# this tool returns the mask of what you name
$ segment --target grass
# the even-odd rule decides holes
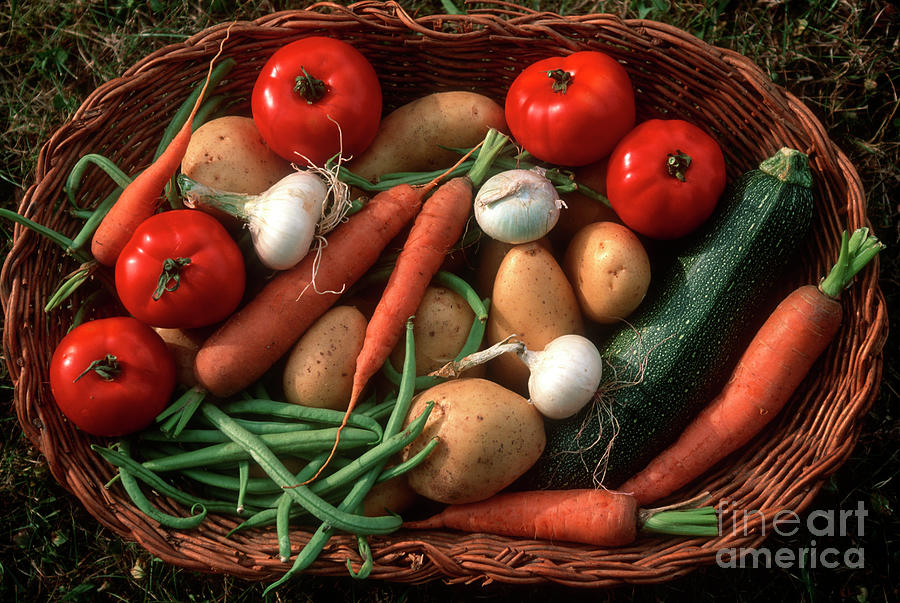
[[[610,12],[623,16],[663,20],[717,45],[731,48],[753,59],[769,76],[809,105],[857,168],[868,192],[869,215],[879,237],[889,245],[881,257],[881,282],[890,309],[897,308],[900,237],[897,194],[900,177],[900,117],[895,81],[900,81],[900,24],[894,4],[873,0],[814,0],[802,3],[775,0],[682,2],[666,0],[594,2],[560,0],[522,5],[567,13]],[[15,1],[0,6],[0,99],[4,122],[0,185],[3,206],[15,209],[33,174],[40,145],[75,109],[89,92],[155,49],[223,20],[260,16],[281,6],[269,1],[62,0],[54,3]],[[12,412],[0,417],[0,479],[4,500],[0,517],[0,596],[6,601],[257,601],[264,585],[183,571],[169,566],[104,529],[53,480],[44,461],[25,440]],[[815,509],[852,509],[862,500],[869,511],[865,534],[851,539],[817,539],[804,531],[793,537],[773,537],[768,546],[794,549],[860,546],[866,551],[864,569],[736,569],[702,568],[681,579],[657,586],[627,587],[608,592],[566,592],[566,597],[596,600],[626,598],[645,602],[682,596],[697,600],[889,601],[898,599],[898,502],[896,491],[900,429],[896,413],[900,381],[897,342],[888,340],[882,392],[870,412],[852,458],[831,479],[813,504]],[[438,582],[420,586],[301,576],[277,594],[276,600],[312,601],[327,598],[375,601],[498,600],[512,597],[535,602],[560,593],[559,588],[448,587]],[[437,12],[449,9],[446,2],[404,2],[410,11]],[[8,248],[11,228],[0,223],[0,244]],[[5,372],[0,388],[8,401],[13,393]]]

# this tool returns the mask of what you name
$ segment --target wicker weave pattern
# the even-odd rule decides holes
[[[307,11],[283,12],[231,27],[224,54],[239,57],[239,65],[219,90],[241,99],[233,111],[247,111],[247,96],[258,69],[275,49],[295,38],[321,33],[349,40],[371,60],[383,82],[388,110],[430,91],[471,88],[499,99],[519,69],[539,58],[584,49],[603,50],[623,62],[632,78],[639,99],[639,118],[680,116],[707,128],[722,141],[732,178],[785,145],[808,152],[816,184],[817,217],[813,235],[797,261],[793,284],[815,281],[836,257],[840,230],[867,225],[864,190],[852,165],[828,137],[819,121],[798,99],[772,83],[759,68],[740,54],[707,45],[671,26],[649,21],[623,21],[607,14],[570,17],[528,12],[500,2],[491,9],[466,15],[411,17],[395,3],[361,2],[350,7],[319,3]],[[73,318],[63,310],[47,316],[41,309],[66,271],[76,267],[54,245],[17,226],[14,244],[0,273],[0,290],[7,323],[2,342],[15,389],[15,408],[24,431],[45,456],[56,479],[75,494],[100,522],[170,563],[193,569],[270,581],[289,567],[278,560],[275,530],[224,535],[237,523],[232,518],[214,517],[192,532],[168,531],[138,512],[119,488],[103,489],[113,470],[89,450],[90,440],[62,419],[49,394],[47,368],[52,351]],[[864,415],[879,389],[887,316],[875,269],[868,269],[844,296],[845,323],[815,375],[809,378],[791,404],[747,452],[728,460],[716,474],[674,497],[682,501],[707,490],[713,502],[726,498],[733,506],[760,510],[767,521],[780,509],[805,510],[823,482],[851,453]],[[718,549],[760,545],[758,530],[731,534],[731,518],[725,514],[725,534],[714,540],[644,539],[628,547],[600,551],[589,547],[444,532],[400,533],[371,539],[375,562],[372,578],[420,583],[439,578],[454,582],[560,583],[585,587],[664,581],[714,561]],[[130,174],[146,166],[168,120],[196,82],[201,80],[227,29],[222,24],[148,56],[117,79],[98,88],[41,150],[34,185],[28,190],[18,211],[35,220],[71,235],[80,225],[64,211],[63,181],[79,157],[93,151],[109,156]],[[354,538],[335,535],[310,573],[346,575],[345,559],[359,560]],[[112,185],[99,170],[87,174],[79,203],[92,205],[111,191]],[[292,535],[295,553],[310,535],[297,529]],[[185,513],[178,505],[162,499],[159,506],[173,513]]]

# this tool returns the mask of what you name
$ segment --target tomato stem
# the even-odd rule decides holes
[[[666,170],[669,175],[676,178],[682,182],[685,182],[685,175],[687,170],[691,164],[692,158],[688,155],[677,149],[675,153],[668,153],[666,161]]]
[[[174,259],[168,258],[164,261],[162,271],[159,278],[157,286],[152,297],[153,301],[158,301],[165,292],[171,292],[176,290],[180,283],[180,269],[185,266],[191,263],[191,257]]]
[[[88,373],[93,370],[105,381],[111,381],[122,372],[115,355],[108,354],[103,358],[92,361],[85,370],[74,379],[72,383],[76,382]]]
[[[322,98],[326,91],[325,83],[321,80],[309,74],[304,67],[300,66],[304,75],[297,76],[293,90],[301,95],[305,99],[308,104],[312,104]]]
[[[547,74],[553,81],[552,88],[554,92],[565,94],[569,85],[571,85],[574,79],[574,75],[562,69],[547,70]]]

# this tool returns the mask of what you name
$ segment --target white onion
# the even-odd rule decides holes
[[[563,419],[573,416],[590,402],[599,388],[602,375],[602,358],[596,346],[588,338],[575,334],[567,334],[555,338],[540,351],[529,351],[522,342],[509,340],[515,338],[514,334],[488,348],[447,364],[429,374],[446,378],[456,378],[466,370],[487,362],[505,353],[515,353],[527,366],[530,372],[528,384],[529,400],[541,414],[550,419]]]
[[[553,419],[563,419],[572,416],[582,409],[593,397],[600,384],[602,373],[602,358],[596,346],[588,339],[580,335],[570,334],[557,337],[538,352],[527,350],[520,354],[530,371],[528,386],[530,401],[544,416]]]
[[[560,209],[565,206],[551,182],[539,167],[531,170],[519,169],[507,170],[491,177],[481,186],[474,200],[474,212],[476,220],[483,232],[492,238],[505,243],[520,244],[536,240],[546,235],[557,224]]]
[[[264,192],[257,195],[249,195],[220,191],[196,182],[182,175],[179,179],[186,205],[193,207],[212,207],[223,211],[245,222],[251,236],[254,249],[263,264],[273,270],[284,270],[292,267],[307,255],[317,233],[324,234],[320,226],[323,222],[336,223],[334,216],[324,216],[323,212],[329,191],[328,185],[319,174],[305,170],[298,170],[281,179]],[[338,202],[330,205],[333,211],[346,211]]]

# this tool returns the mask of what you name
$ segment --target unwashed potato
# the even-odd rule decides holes
[[[344,410],[348,407],[357,357],[362,347],[367,323],[366,319],[359,310],[351,306],[342,305],[334,307],[317,320],[296,343],[288,355],[283,375],[284,397],[290,402],[312,407]]]
[[[650,284],[651,266],[647,252],[638,237],[628,228],[618,223],[605,221],[589,224],[577,232],[567,248],[563,262],[565,272],[573,287],[583,313],[590,319],[599,323],[610,324],[625,318],[638,307],[644,298]]]
[[[416,375],[425,375],[439,368],[456,357],[464,345],[474,322],[474,313],[463,297],[450,289],[442,286],[433,285],[428,287],[416,311],[413,326],[415,350]],[[406,347],[402,338],[400,344],[392,351],[391,362],[398,371],[402,370]]]
[[[529,350],[538,351],[554,339],[565,334],[580,334],[583,330],[583,319],[575,294],[562,269],[550,252],[539,243],[533,242],[515,246],[507,252],[497,272],[486,330],[487,343],[492,345],[516,334],[515,340],[522,341]],[[523,394],[527,391],[529,372],[525,364],[515,354],[507,353],[491,361],[487,369],[490,378],[510,389]]]
[[[428,94],[396,109],[383,118],[375,138],[364,153],[348,162],[347,166],[350,171],[368,180],[374,181],[384,174],[407,171],[429,171],[448,168],[460,159],[460,154],[442,147],[461,148],[473,147],[481,142],[489,129],[493,128],[505,133],[507,129],[503,107],[488,97],[477,93],[464,91],[451,91]]]
[[[401,454],[404,461],[418,453],[433,438],[438,437],[438,443],[426,459],[407,473],[407,480],[414,491],[431,500],[451,504],[474,502],[488,498],[512,483],[534,464],[545,448],[546,440],[542,416],[525,398],[491,381],[479,378],[463,378],[445,382],[423,391],[413,399],[406,423],[422,413],[430,400],[435,402],[422,433]]]
[[[181,171],[193,180],[214,188],[225,191],[252,194],[260,194],[292,171],[291,164],[275,154],[264,142],[251,118],[242,116],[226,116],[204,123],[193,133],[181,164]]]

